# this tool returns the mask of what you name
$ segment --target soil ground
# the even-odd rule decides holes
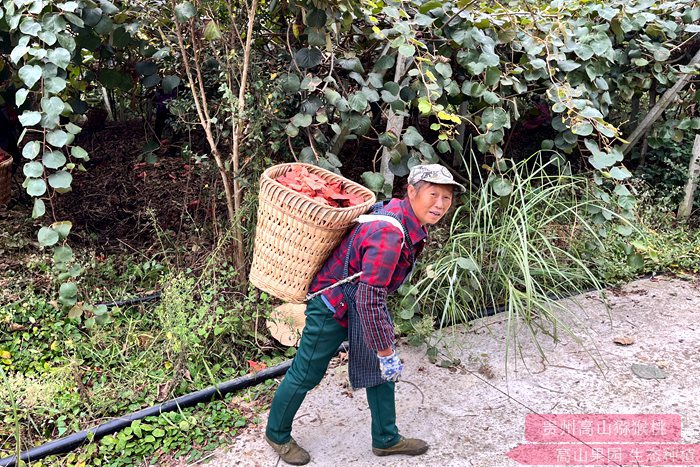
[[[429,363],[424,348],[400,344],[398,351],[405,363],[405,381],[397,384],[397,424],[404,435],[426,439],[431,447],[425,455],[414,458],[404,456],[378,458],[371,453],[370,418],[364,391],[351,392],[346,388],[347,366],[342,364],[330,370],[319,386],[310,392],[299,412],[294,427],[293,436],[312,456],[311,466],[437,466],[510,467],[521,465],[505,455],[514,448],[525,443],[525,416],[530,414],[676,414],[681,416],[681,443],[700,443],[700,360],[697,355],[700,344],[700,298],[698,278],[688,280],[661,277],[636,281],[621,288],[606,291],[603,298],[592,292],[561,303],[571,312],[569,320],[581,342],[563,333],[557,345],[545,336],[538,335],[546,357],[540,355],[525,329],[521,328],[518,352],[512,346],[507,358],[505,351],[506,320],[504,315],[496,315],[451,329],[452,355],[462,361],[457,367],[445,368]],[[244,431],[227,450],[216,451],[208,460],[210,466],[268,466],[285,465],[263,441],[265,418],[261,423]],[[664,373],[664,379],[643,379],[631,370],[633,365],[648,365]],[[621,338],[628,338],[629,345],[615,344]],[[682,465],[700,465],[699,450],[696,462]]]

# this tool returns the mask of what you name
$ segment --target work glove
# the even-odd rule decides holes
[[[398,381],[401,375],[403,368],[403,364],[394,350],[391,355],[382,357],[383,356],[378,356],[380,366],[381,376],[384,380],[389,381]]]

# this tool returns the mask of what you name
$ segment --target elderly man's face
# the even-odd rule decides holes
[[[437,223],[447,212],[452,204],[453,194],[453,189],[451,185],[443,185],[429,183],[420,186],[418,190],[412,185],[408,185],[408,197],[413,210],[417,217],[421,225],[431,225]]]

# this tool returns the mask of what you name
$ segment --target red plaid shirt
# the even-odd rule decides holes
[[[395,292],[403,282],[411,269],[408,242],[403,243],[403,233],[395,226],[383,220],[361,224],[353,245],[353,253],[350,257],[348,274],[352,275],[361,270],[360,283],[356,297],[357,311],[362,320],[366,344],[375,351],[391,347],[394,342],[394,329],[388,314],[386,299],[387,294]],[[385,211],[398,214],[414,246],[414,257],[419,258],[427,239],[427,230],[419,224],[408,199],[393,199],[384,207]],[[313,293],[337,282],[343,278],[343,267],[351,236],[350,232],[326,261],[311,283],[309,292]],[[340,286],[322,293],[322,297],[334,312],[334,318],[342,325],[347,327],[347,300]]]

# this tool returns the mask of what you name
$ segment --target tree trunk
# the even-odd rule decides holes
[[[391,159],[390,153],[390,149],[385,147],[382,153],[380,172],[384,178],[384,191],[386,195],[391,196],[391,192],[393,191],[394,175],[390,168],[389,163]],[[400,141],[404,122],[404,116],[396,114],[389,108],[387,121],[386,132],[392,132]],[[411,59],[399,54],[397,54],[394,82],[399,83],[406,71]]]
[[[676,95],[689,81],[693,75],[686,73],[681,75],[676,83],[672,87],[668,89],[648,114],[647,114],[639,125],[627,139],[628,143],[623,146],[623,154],[627,155],[641,138],[663,113],[673,100]],[[700,62],[700,48],[687,65],[692,66]]]
[[[700,134],[695,136],[691,159],[689,165],[689,177],[685,189],[685,196],[678,210],[678,218],[681,220],[687,220],[692,211],[694,196],[700,177]]]
[[[233,195],[235,212],[240,213],[242,198],[242,192],[239,179],[240,161],[240,150],[241,142],[244,136],[244,125],[243,116],[245,109],[245,95],[246,91],[253,33],[253,29],[258,0],[252,0],[248,13],[248,21],[245,46],[243,60],[243,66],[238,99],[238,106],[237,113],[233,118],[233,143],[232,156],[233,178]],[[236,243],[235,258],[239,273],[241,284],[245,287],[247,280],[247,266],[245,260],[245,246],[240,221],[232,223]]]

